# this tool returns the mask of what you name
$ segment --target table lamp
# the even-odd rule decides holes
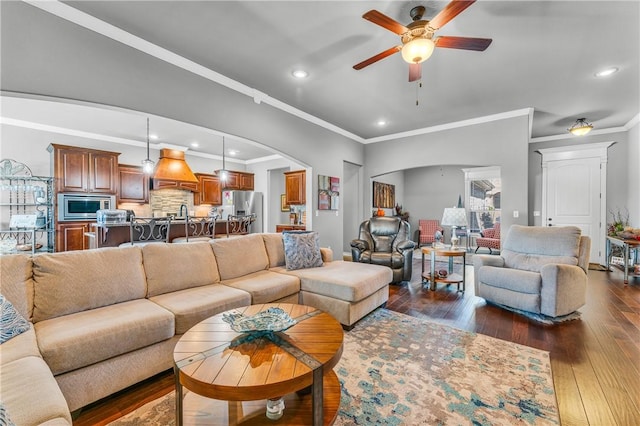
[[[451,226],[451,247],[454,248],[458,247],[459,239],[456,233],[456,228],[461,227],[466,227],[467,223],[466,210],[463,208],[457,208],[445,208],[444,211],[441,223],[442,226]]]

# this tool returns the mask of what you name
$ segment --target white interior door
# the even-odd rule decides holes
[[[583,234],[591,238],[590,262],[604,264],[604,255],[605,231],[604,227],[606,199],[606,171],[607,149],[612,142],[558,148],[542,149],[538,151],[543,155],[543,173],[542,226],[567,226],[571,225],[579,227]]]
[[[546,226],[567,226],[571,225],[579,227],[584,235],[591,236],[592,242],[590,257],[593,261],[599,258],[600,236],[600,160],[596,158],[586,158],[588,159],[575,160],[553,161],[548,163],[547,213]]]

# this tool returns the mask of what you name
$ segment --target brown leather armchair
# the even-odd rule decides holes
[[[416,244],[410,240],[410,226],[408,222],[402,220],[398,217],[374,217],[363,222],[359,229],[359,238],[351,242],[352,260],[358,262],[376,264],[390,267],[393,272],[393,283],[411,280],[413,251]]]

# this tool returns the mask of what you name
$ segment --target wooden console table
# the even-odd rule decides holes
[[[623,261],[624,283],[628,284],[629,269],[634,267],[629,265],[630,254],[633,254],[634,264],[639,264],[639,258],[638,251],[640,248],[640,240],[624,239],[608,236],[606,238],[606,267],[609,272],[610,270],[610,262],[612,254],[612,245],[622,247],[623,251]]]

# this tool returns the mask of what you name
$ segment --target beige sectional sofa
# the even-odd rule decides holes
[[[70,424],[70,412],[172,367],[172,349],[181,335],[198,322],[219,312],[251,304],[276,303],[302,303],[328,311],[347,328],[387,300],[392,271],[387,267],[332,260],[330,250],[322,249],[324,266],[290,271],[285,268],[285,258],[281,234],[252,234],[239,238],[180,244],[153,243],[142,247],[135,246],[49,254],[0,256],[1,292],[33,326],[30,330],[0,345],[0,398],[9,416],[17,425]],[[34,399],[33,383],[42,396]]]

